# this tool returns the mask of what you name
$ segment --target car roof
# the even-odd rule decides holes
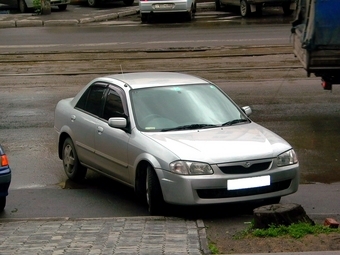
[[[136,73],[126,73],[111,75],[104,77],[109,79],[118,80],[128,85],[131,89],[135,89],[142,88],[163,86],[176,85],[199,84],[207,84],[208,82],[207,80],[191,75],[182,73],[172,72],[138,72]]]

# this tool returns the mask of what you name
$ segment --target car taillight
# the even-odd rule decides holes
[[[1,158],[1,166],[8,166],[9,162],[8,164],[8,159],[6,155],[2,155]]]

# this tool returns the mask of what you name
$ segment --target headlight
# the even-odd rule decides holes
[[[277,157],[277,166],[285,166],[295,164],[299,161],[298,160],[295,152],[292,148],[291,150],[285,152],[281,154]]]
[[[176,161],[171,163],[170,164],[170,170],[175,173],[179,174],[188,175],[208,175],[213,174],[213,171],[209,164],[204,163],[200,162],[179,161]]]

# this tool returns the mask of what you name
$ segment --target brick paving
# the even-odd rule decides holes
[[[183,255],[181,254],[199,255],[204,254],[204,249],[205,233],[202,221],[194,221],[175,218],[157,217],[133,217],[129,218],[76,219],[64,218],[66,219],[46,219],[0,220],[0,255],[7,255],[104,255],[108,254],[121,255],[159,255],[163,254],[170,255]]]

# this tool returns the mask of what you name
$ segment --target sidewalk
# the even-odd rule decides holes
[[[169,254],[180,255],[185,254],[196,255],[207,254],[207,249],[203,254],[201,248],[204,241],[204,233],[200,233],[203,229],[203,222],[199,221],[181,220],[176,218],[154,217],[131,217],[126,218],[76,219],[65,218],[37,219],[21,219],[0,221],[0,254],[3,255],[56,255],[63,254],[78,255],[131,254],[139,254],[152,255]]]

